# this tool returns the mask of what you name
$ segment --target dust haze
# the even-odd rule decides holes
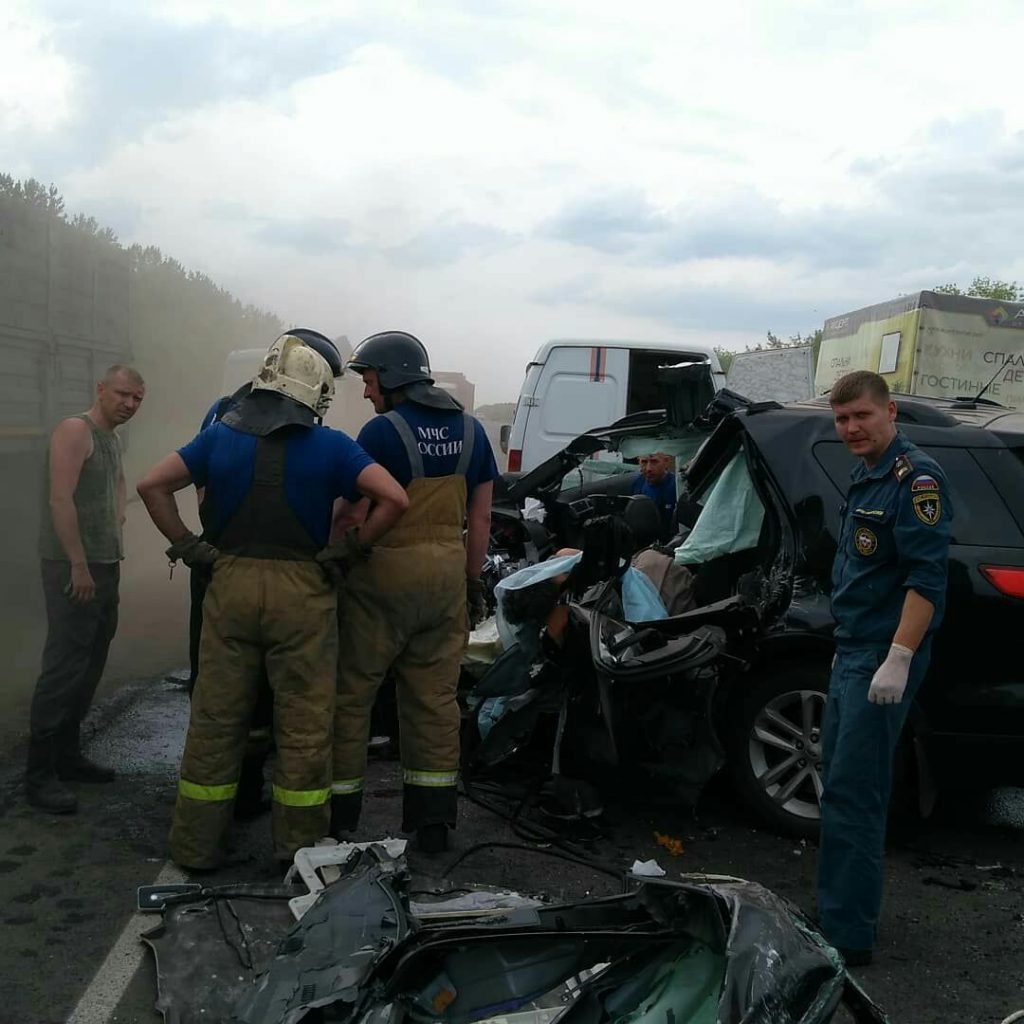
[[[110,364],[121,361],[136,367],[146,380],[146,396],[136,416],[122,430],[128,498],[119,625],[98,696],[100,700],[128,680],[156,679],[187,664],[188,569],[181,565],[172,573],[163,552],[166,546],[134,492],[137,481],[154,462],[192,438],[211,403],[253,377],[268,344],[289,325],[272,313],[242,303],[208,277],[189,270],[154,247],[123,246],[97,222],[67,217],[57,190],[0,175],[0,347],[7,363],[0,385],[0,448],[5,486],[0,494],[0,568],[0,640],[6,655],[0,701],[2,739],[9,745],[27,731],[29,705],[47,627],[36,546],[41,516],[48,514],[44,472],[48,434],[58,419],[88,410],[99,378]],[[360,380],[350,373],[339,380],[327,423],[354,436],[372,413]],[[475,387],[456,369],[437,376],[472,410]],[[195,493],[189,488],[178,495],[179,506],[192,529],[199,529]],[[347,336],[327,325],[305,324],[331,332],[345,357],[352,351]],[[485,419],[486,427],[496,447],[501,423]]]

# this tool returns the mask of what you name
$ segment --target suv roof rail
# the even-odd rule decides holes
[[[908,422],[922,425],[942,427],[954,427],[959,425],[959,421],[943,409],[932,405],[899,396],[897,404],[897,421]]]

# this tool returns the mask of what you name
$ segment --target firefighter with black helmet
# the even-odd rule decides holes
[[[498,468],[483,428],[450,394],[434,385],[426,349],[415,336],[399,330],[369,336],[355,350],[346,367],[360,374],[377,415],[361,431],[357,441],[407,489],[410,509],[376,546],[372,557],[350,571],[339,609],[341,644],[334,738],[331,831],[335,837],[355,829],[361,809],[370,714],[377,689],[389,670],[395,677],[399,711],[404,791],[402,829],[416,833],[419,847],[426,852],[441,852],[456,818],[460,720],[456,697],[459,666],[469,627],[485,613],[480,574],[488,543],[492,489]],[[333,538],[340,544],[365,509],[343,504],[336,510]]]
[[[364,496],[375,503],[362,525],[348,539],[350,556],[363,558],[372,543],[398,519],[408,504],[404,490],[348,436],[318,425],[335,392],[331,365],[301,338],[285,333],[272,344],[249,390],[221,419],[153,467],[137,487],[156,526],[171,543],[166,555],[192,567],[210,565],[213,574],[206,594],[200,660],[171,833],[171,856],[182,867],[205,870],[221,864],[260,674],[265,671],[273,692],[276,757],[272,791],[273,856],[281,862],[325,835],[329,824],[330,737],[334,706],[337,641],[336,588],[317,559],[328,539],[334,501]],[[179,518],[174,493],[192,484],[206,488],[202,505],[203,539],[192,534]]]

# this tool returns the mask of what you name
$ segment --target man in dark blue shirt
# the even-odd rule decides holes
[[[265,672],[258,683],[246,751],[242,764],[234,810],[235,817],[242,820],[257,816],[269,808],[264,798],[264,765],[272,747],[272,694]],[[198,676],[199,652],[202,630],[203,605],[210,578],[209,566],[200,566],[190,570],[189,650],[190,674],[187,689],[191,697]],[[325,359],[335,379],[343,373],[342,359],[336,345],[320,332],[305,328],[290,328],[288,335],[299,339]],[[200,425],[200,431],[204,431],[233,410],[243,398],[251,393],[252,382],[248,381],[231,394],[223,396],[211,405]],[[203,488],[197,489],[198,503],[202,506]]]
[[[364,558],[371,544],[397,521],[409,502],[400,486],[348,436],[317,425],[334,394],[333,374],[325,359],[296,336],[285,334],[272,345],[250,390],[219,420],[155,466],[137,486],[158,529],[171,541],[167,557],[213,570],[205,600],[200,660],[171,833],[171,856],[181,867],[209,869],[221,863],[259,679],[265,670],[274,696],[274,729],[277,749],[272,790],[272,834],[275,859],[289,862],[297,849],[321,839],[329,826],[330,738],[334,706],[337,623],[336,591],[320,563],[328,538],[335,501],[369,497],[375,504],[343,552],[349,559]],[[192,484],[202,488],[203,539],[189,532],[178,515],[174,493]]]
[[[910,706],[928,666],[932,637],[944,614],[952,509],[942,468],[895,429],[896,407],[882,376],[859,370],[838,380],[829,393],[838,436],[861,462],[852,473],[833,572],[832,609],[836,624],[836,648],[824,719],[821,753],[824,765],[818,884],[818,915],[822,931],[852,966],[870,963],[881,902],[885,836],[894,751]]]
[[[384,332],[362,341],[347,365],[364,377],[365,395],[378,413],[359,433],[359,443],[406,488],[411,506],[401,522],[380,541],[372,559],[352,570],[340,602],[341,646],[334,739],[334,777],[332,785],[332,835],[355,829],[361,809],[370,713],[378,687],[389,671],[396,677],[404,784],[403,829],[416,832],[420,850],[439,853],[456,818],[460,718],[456,697],[459,667],[467,636],[467,601],[471,620],[482,615],[481,573],[489,535],[492,483],[498,472],[484,428],[444,391],[433,386],[426,350],[417,338],[403,332]],[[335,522],[335,535],[360,518],[360,509],[341,508]]]
[[[639,472],[633,482],[630,493],[643,495],[652,499],[657,507],[661,526],[659,540],[666,541],[672,536],[673,520],[677,499],[676,483],[672,457],[662,452],[655,452],[639,457]]]

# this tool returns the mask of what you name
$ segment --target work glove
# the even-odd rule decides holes
[[[467,592],[467,614],[470,630],[474,629],[487,616],[487,603],[483,583],[480,579],[467,577],[466,582]]]
[[[902,645],[893,643],[888,654],[873,676],[868,692],[868,701],[877,704],[896,704],[901,702],[907,683],[914,651]]]
[[[191,568],[211,568],[220,556],[221,552],[211,544],[203,540],[192,532],[188,532],[184,537],[170,545],[166,550],[166,555],[172,564],[179,560]]]
[[[342,585],[346,577],[354,565],[367,561],[371,552],[371,547],[359,541],[357,528],[353,527],[346,532],[340,540],[332,542],[318,552],[315,557],[329,579],[337,586]]]

